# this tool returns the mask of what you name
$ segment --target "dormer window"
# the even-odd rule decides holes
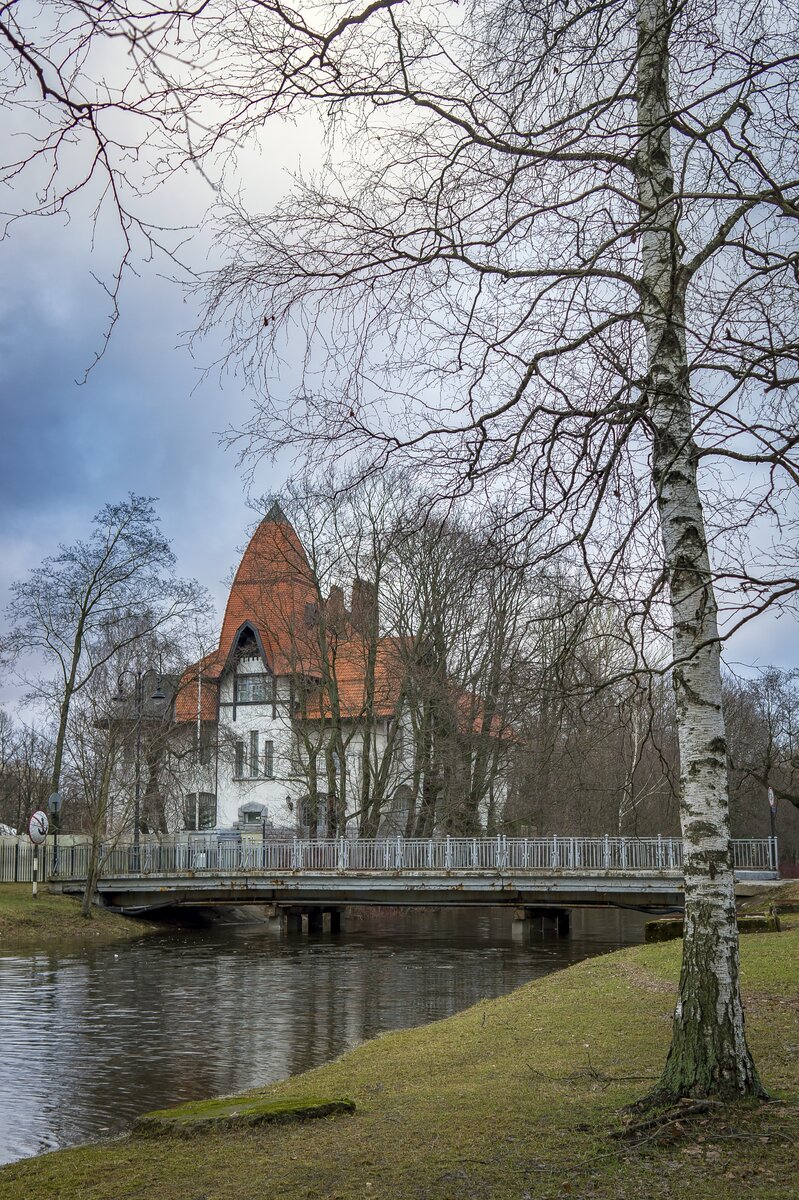
[[[273,679],[270,675],[262,673],[236,675],[236,704],[256,704],[271,703],[273,696]]]
[[[258,643],[253,629],[247,625],[240,630],[236,645],[236,654],[239,659],[244,658],[259,657],[260,653]]]

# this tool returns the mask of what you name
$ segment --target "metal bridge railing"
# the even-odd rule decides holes
[[[178,873],[327,872],[518,872],[565,871],[583,873],[602,871],[682,873],[683,847],[680,838],[576,837],[553,836],[536,838],[484,837],[451,837],[432,839],[380,838],[376,839],[270,840],[193,835],[142,841],[138,847],[127,843],[103,849],[102,875],[115,878],[144,874],[171,875]],[[765,838],[732,841],[734,865],[737,870],[777,871],[777,839]],[[59,855],[55,878],[84,878],[88,871],[90,848],[86,845],[65,846]]]

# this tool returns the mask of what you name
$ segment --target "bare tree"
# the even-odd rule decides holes
[[[771,786],[777,798],[785,800],[799,808],[799,672],[768,668],[755,679],[738,682],[734,692],[732,686],[727,706],[731,708],[736,691],[753,719],[748,724],[748,729],[741,729],[731,756],[733,768],[760,785],[764,792]]]
[[[98,706],[96,689],[92,689],[94,695],[84,692],[79,703],[72,706],[68,717],[65,760],[65,790],[71,808],[81,814],[81,823],[90,836],[89,855],[81,909],[83,917],[90,918],[99,880],[107,852],[127,826],[132,806],[131,792],[126,790],[124,806],[119,800],[121,793],[119,786],[121,749],[118,731],[107,715],[110,697],[107,692]],[[117,800],[115,817],[116,835],[111,834],[108,826],[114,796]]]
[[[725,681],[724,709],[728,730],[733,826],[737,836],[764,836],[772,832],[768,798],[769,788],[773,789],[777,810],[775,827],[778,832],[780,860],[784,863],[799,861],[799,748],[797,744],[797,731],[799,727],[799,693],[797,672],[766,667],[753,676],[743,678],[728,676]]]
[[[63,548],[32,571],[29,577],[12,585],[12,600],[7,613],[13,626],[2,645],[4,657],[38,671],[45,664],[52,669],[52,675],[35,677],[24,675],[32,697],[53,706],[56,714],[53,761],[50,781],[51,791],[58,792],[72,702],[123,652],[161,631],[180,626],[207,606],[206,594],[196,583],[176,578],[174,556],[161,531],[151,499],[131,495],[126,501],[105,506],[94,519],[94,528],[88,539]]]
[[[15,720],[3,709],[0,713],[0,821],[19,832],[25,828],[27,815],[46,805],[51,773],[52,742],[45,734],[35,728]]]
[[[296,614],[291,632],[295,672],[292,717],[299,769],[308,782],[307,815],[309,828],[315,833],[320,819],[330,830],[343,829],[346,819],[356,821],[363,836],[376,833],[386,800],[394,788],[397,749],[404,694],[402,663],[384,623],[380,598],[396,526],[404,503],[385,481],[373,481],[340,493],[327,482],[311,480],[289,489],[282,501],[303,545],[304,567],[314,595],[304,614]]]

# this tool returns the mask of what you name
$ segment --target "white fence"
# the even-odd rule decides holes
[[[15,882],[31,882],[33,875],[33,845],[27,837],[14,837],[2,836],[0,840],[0,883]],[[86,861],[85,857],[89,840],[83,835],[66,835],[59,836],[58,857],[69,852],[73,845],[77,847],[80,856],[77,861]],[[49,838],[45,845],[39,847],[39,879],[43,880],[53,874],[54,850],[53,838]]]
[[[33,847],[28,839],[2,837],[0,841],[0,882],[30,882],[32,878],[33,856]],[[52,868],[53,846],[48,844],[39,848],[39,878],[43,880]]]
[[[602,871],[682,873],[682,841],[678,838],[563,837],[517,838],[498,836],[493,838],[381,839],[275,840],[186,834],[161,840],[143,839],[139,845],[128,843],[104,849],[103,875],[114,877],[144,874],[170,875],[185,872],[222,873],[336,871],[340,872],[555,871],[586,872]],[[89,859],[88,844],[60,844],[55,871],[51,843],[41,853],[40,878],[85,878]],[[778,859],[776,839],[733,840],[732,846],[735,869],[776,872]],[[0,848],[0,880],[31,880],[31,847],[21,842]]]

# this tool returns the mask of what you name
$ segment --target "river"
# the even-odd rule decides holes
[[[186,1100],[247,1089],[317,1066],[376,1034],[438,1019],[590,955],[642,940],[644,917],[615,910],[574,912],[570,937],[537,934],[522,944],[512,940],[509,914],[497,911],[379,912],[351,920],[343,934],[278,938],[257,924],[217,925],[205,930],[172,930],[133,941],[71,950],[63,947],[0,953],[0,1163],[125,1131],[140,1112]]]

